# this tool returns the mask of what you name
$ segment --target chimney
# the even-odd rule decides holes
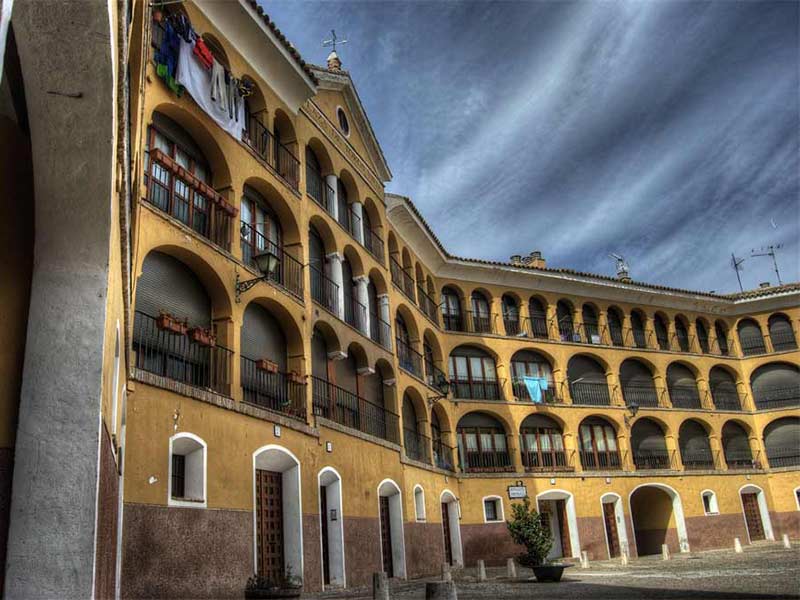
[[[541,251],[536,250],[529,253],[531,254],[527,257],[526,256],[527,262],[525,263],[534,268],[539,268],[543,269],[546,268],[546,262],[542,255]]]
[[[336,52],[332,51],[327,58],[327,64],[328,70],[336,72],[341,71],[342,64]]]
[[[522,264],[522,256],[520,255],[512,255],[510,258],[510,262],[514,265],[518,265]]]
[[[762,282],[759,284],[759,288],[763,289],[771,287],[771,286],[770,282]]]

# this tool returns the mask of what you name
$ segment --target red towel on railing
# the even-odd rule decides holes
[[[202,38],[198,38],[195,44],[193,51],[194,54],[206,69],[211,69],[213,62],[213,57],[211,52],[205,44]]]

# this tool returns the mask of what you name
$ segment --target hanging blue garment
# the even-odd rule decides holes
[[[530,398],[533,403],[542,403],[543,400],[542,391],[547,390],[548,386],[547,379],[542,377],[527,376],[523,376],[523,380],[529,393]]]

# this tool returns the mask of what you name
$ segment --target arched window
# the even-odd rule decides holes
[[[466,346],[460,346],[451,353],[449,361],[453,397],[460,399],[474,399],[497,400],[502,399],[501,388],[497,377],[494,358],[485,351],[476,347]]]
[[[417,522],[422,522],[426,521],[426,515],[424,491],[420,485],[416,485],[414,489],[415,518]]]
[[[667,450],[664,433],[659,424],[649,418],[640,418],[634,424],[631,430],[631,445],[635,467],[639,470],[660,469],[669,469],[674,468],[672,453]]]
[[[211,187],[212,177],[208,162],[200,148],[182,127],[161,113],[155,111],[152,124],[148,130],[145,147],[145,180],[148,202],[177,219],[201,235],[227,250],[230,246],[229,214],[219,209],[210,196],[215,193]],[[217,222],[212,229],[211,225],[212,211]]]
[[[574,331],[573,316],[573,310],[571,305],[563,300],[559,300],[556,308],[558,327],[561,342],[562,341],[571,342],[576,341],[580,341],[580,334]]]
[[[507,450],[506,433],[501,423],[489,414],[474,412],[463,416],[457,426],[458,447],[461,469],[466,472],[479,472],[508,471],[514,469]]]
[[[716,495],[713,491],[709,490],[704,490],[701,495],[704,509],[704,515],[715,515],[719,514],[719,509]]]
[[[695,323],[699,345],[702,353],[706,354],[710,352],[708,329],[707,329],[704,321],[698,318]]]
[[[619,310],[614,307],[610,307],[607,312],[609,334],[613,345],[620,347],[624,346],[623,323],[623,318]]]
[[[619,377],[624,401],[627,406],[635,405],[647,407],[657,407],[661,404],[659,396],[654,383],[651,371],[645,364],[635,359],[627,359],[621,364]]]
[[[728,330],[724,322],[717,320],[714,325],[716,338],[716,349],[719,354],[723,356],[729,356],[728,334]]]
[[[435,407],[431,414],[431,432],[434,461],[434,465],[442,469],[453,471],[451,448],[444,444],[442,433],[442,427]]]
[[[793,407],[800,405],[800,368],[793,364],[785,363],[769,363],[759,367],[752,373],[750,381],[757,410]]]
[[[173,506],[179,506],[199,508],[206,508],[207,464],[207,447],[205,442],[200,438],[190,433],[179,433],[172,437],[169,442],[170,457],[168,487],[168,505]]]
[[[404,433],[404,443],[406,456],[414,460],[425,462],[429,462],[428,455],[428,438],[420,431],[417,412],[411,397],[406,393],[403,397],[402,409]]]
[[[622,468],[617,442],[616,434],[612,425],[600,417],[591,417],[586,419],[581,423],[579,431],[580,435],[580,452],[582,465],[585,470],[617,470]]]
[[[472,332],[477,333],[494,333],[493,320],[490,311],[490,306],[488,301],[484,295],[478,291],[474,291],[471,296],[471,312]]]
[[[242,256],[244,261],[257,268],[253,257],[264,252],[269,252],[276,255],[279,259],[283,259],[283,238],[280,222],[276,214],[264,197],[255,190],[249,186],[244,186],[244,194],[241,202],[240,225]],[[284,260],[279,260],[279,266],[271,278],[279,283],[283,281],[281,266]]]
[[[329,196],[323,177],[321,164],[316,154],[310,146],[306,146],[305,152],[306,168],[306,191],[316,202],[327,208],[328,207],[327,200]]]
[[[764,443],[770,467],[774,468],[800,466],[800,417],[783,417],[768,424],[764,431]]]
[[[599,328],[597,312],[593,306],[588,304],[583,304],[582,311],[583,326],[585,337],[585,342],[591,344],[601,344],[602,342]]]
[[[537,352],[526,350],[514,353],[511,363],[512,387],[516,398],[523,401],[544,402],[556,402],[558,397],[550,364],[546,358]],[[523,377],[532,377],[537,378],[537,383],[534,387],[534,396],[533,398]]]
[[[784,314],[775,314],[769,317],[768,325],[770,338],[772,345],[773,351],[777,352],[797,349],[797,344],[790,320]]]
[[[691,347],[687,325],[683,318],[679,316],[675,318],[675,337],[677,341],[677,347],[682,352],[689,352]]]
[[[656,313],[654,317],[654,326],[657,342],[660,350],[669,350],[670,348],[667,323],[664,317],[660,313]]]
[[[717,410],[730,410],[737,411],[741,410],[741,404],[736,382],[731,374],[725,369],[716,365],[710,370],[709,377],[709,386],[713,402]]]
[[[631,327],[633,335],[633,342],[636,348],[644,348],[648,347],[647,336],[645,329],[645,318],[639,310],[635,310],[631,312]]]
[[[740,424],[730,421],[723,426],[722,433],[722,442],[725,459],[729,469],[745,469],[758,468],[753,459],[748,437],[746,432]]]
[[[334,314],[339,315],[339,297],[338,286],[327,276],[326,267],[326,254],[324,242],[318,230],[312,224],[309,228],[309,269],[312,299]]]
[[[681,426],[679,432],[679,446],[683,465],[686,470],[713,469],[717,466],[712,453],[708,436],[705,429],[699,422],[692,420],[687,420]]]
[[[515,298],[507,293],[502,296],[502,304],[504,327],[507,336],[517,336],[522,332],[520,320],[519,307]]]
[[[550,471],[571,469],[564,448],[561,428],[554,420],[544,415],[532,414],[525,418],[520,429],[522,461],[526,471]]]
[[[549,336],[547,322],[546,309],[542,301],[537,298],[533,297],[529,299],[530,330],[529,334],[534,338],[541,339],[548,339]]]
[[[407,371],[419,377],[422,377],[422,356],[412,347],[409,333],[403,317],[398,312],[395,323],[397,352],[398,358],[401,367]]]
[[[744,356],[748,356],[762,354],[766,353],[766,348],[759,323],[752,319],[742,319],[739,323],[737,327],[741,350]]]
[[[567,373],[570,392],[574,404],[608,406],[611,402],[611,398],[604,369],[598,361],[588,356],[576,355],[571,358],[568,364]]]
[[[678,363],[673,363],[668,366],[667,373],[667,385],[671,402],[673,407],[678,408],[698,409],[702,407],[696,380],[693,372],[687,367]]]
[[[441,305],[443,325],[446,330],[453,331],[463,331],[464,329],[461,311],[460,299],[458,294],[453,288],[447,287],[443,287],[441,295]]]
[[[350,130],[349,123],[346,115],[343,109],[340,106],[337,110],[337,117],[341,131],[343,132],[345,136],[349,136]]]

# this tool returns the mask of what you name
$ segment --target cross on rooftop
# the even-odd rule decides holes
[[[347,39],[340,39],[338,38],[334,29],[331,29],[331,38],[322,42],[323,47],[332,47],[332,52],[336,53],[336,45],[339,44],[341,45],[347,43]]]

